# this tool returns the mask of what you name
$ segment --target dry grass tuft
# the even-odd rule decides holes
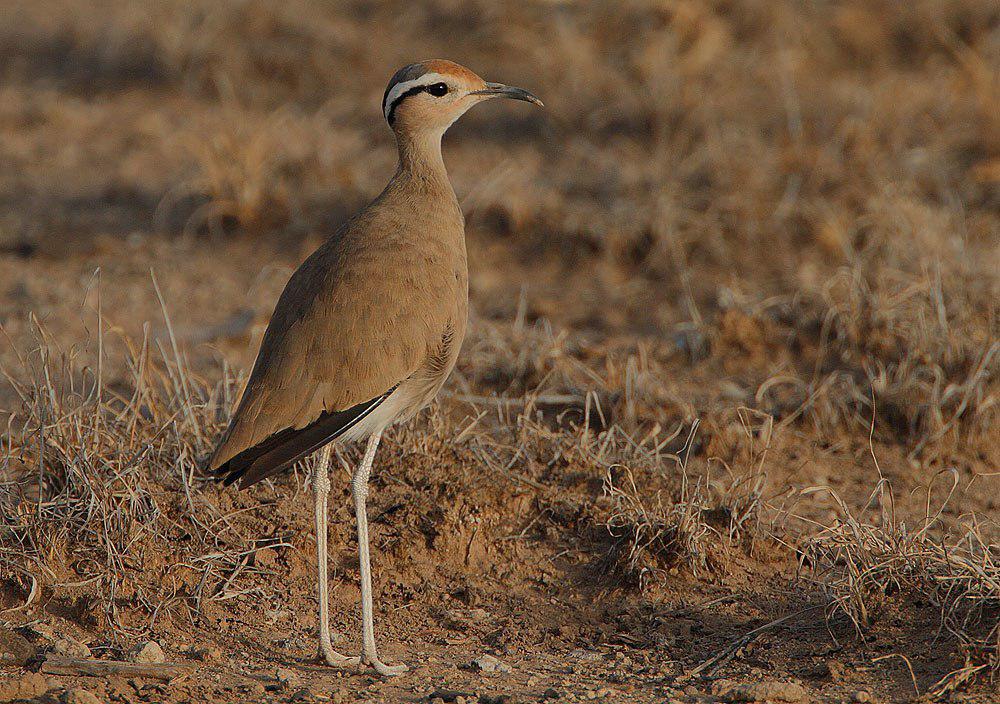
[[[21,411],[12,417],[0,456],[0,517],[5,537],[0,543],[0,578],[9,586],[18,584],[29,602],[40,592],[78,604],[82,621],[129,637],[149,630],[159,616],[180,606],[190,616],[205,602],[237,595],[235,583],[241,572],[253,572],[248,560],[261,545],[197,486],[196,460],[217,428],[221,408],[228,408],[235,382],[230,377],[212,385],[191,374],[173,344],[146,336],[139,346],[122,339],[133,382],[128,386],[104,384],[101,361],[96,369],[80,365],[75,352],[60,352],[36,322],[38,347],[21,355],[22,370],[7,377],[22,401]],[[135,621],[134,613],[142,614],[148,621]],[[282,541],[265,539],[271,548]]]
[[[995,680],[1000,673],[1000,563],[996,545],[985,540],[974,516],[967,521],[965,531],[958,535],[936,537],[933,530],[945,507],[935,515],[928,515],[919,529],[911,529],[893,517],[891,491],[884,481],[872,496],[873,502],[885,507],[879,520],[873,522],[855,514],[838,498],[843,517],[808,539],[803,553],[805,561],[813,566],[832,599],[827,616],[845,615],[863,638],[887,605],[928,602],[940,611],[939,637],[946,633],[956,640],[965,659],[963,666],[948,673],[930,687],[926,695],[938,699],[978,679]]]
[[[755,427],[752,412],[742,408],[739,417],[748,440],[750,462],[745,471],[736,472],[717,459],[726,471],[722,476],[713,478],[709,471],[711,459],[702,475],[694,475],[690,469],[690,452],[698,430],[698,422],[693,425],[683,448],[676,454],[668,454],[663,459],[677,466],[675,473],[656,465],[645,470],[662,476],[666,473],[681,477],[669,492],[660,489],[655,481],[644,487],[637,484],[633,470],[623,466],[612,466],[604,477],[604,492],[611,502],[605,525],[612,542],[602,562],[603,570],[623,586],[643,590],[653,582],[662,582],[673,568],[687,568],[697,575],[700,571],[727,572],[731,548],[739,546],[749,550],[764,534],[761,528],[763,506],[762,495],[765,483],[764,463],[771,440],[773,424],[769,417],[763,417],[760,427]]]
[[[606,525],[612,542],[603,561],[603,570],[623,586],[643,590],[653,581],[663,581],[670,569],[679,566],[690,567],[694,572],[716,566],[721,559],[719,535],[704,518],[711,509],[701,483],[697,483],[689,495],[676,502],[657,492],[651,496],[636,485],[633,473],[626,468],[611,468],[605,479],[605,492],[613,504]]]

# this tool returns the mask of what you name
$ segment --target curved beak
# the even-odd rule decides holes
[[[497,97],[507,98],[525,101],[543,107],[545,106],[540,99],[525,89],[506,85],[499,83],[495,83],[487,82],[485,88],[471,92],[470,94],[482,96],[486,99]]]

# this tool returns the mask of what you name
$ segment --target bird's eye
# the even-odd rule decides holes
[[[427,90],[432,96],[439,97],[446,95],[448,92],[448,86],[444,83],[437,83],[429,86]]]

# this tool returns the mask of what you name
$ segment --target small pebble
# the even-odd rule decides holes
[[[785,702],[792,703],[807,702],[811,699],[806,691],[800,684],[793,682],[767,681],[750,684],[741,684],[732,682],[728,680],[720,680],[712,685],[712,693],[724,701],[733,702]]]
[[[483,673],[505,672],[511,672],[511,667],[493,656],[486,654],[476,658],[470,663],[473,669]]]
[[[91,692],[85,689],[79,688],[75,688],[67,691],[63,698],[64,704],[102,704],[101,700]]]
[[[299,680],[298,674],[292,670],[285,668],[278,668],[275,672],[275,677],[281,685],[287,688],[290,688],[297,684]]]
[[[832,660],[827,660],[825,664],[827,673],[831,680],[835,681],[839,681],[844,678],[845,670],[845,666],[839,661],[831,659]]]
[[[138,663],[158,664],[165,662],[165,655],[161,646],[155,641],[149,640],[138,644],[131,649],[128,654],[128,658],[131,662]]]
[[[69,657],[86,658],[91,658],[91,652],[89,647],[85,644],[72,638],[64,637],[56,640],[53,645],[52,651],[57,654]]]
[[[243,690],[251,694],[256,695],[263,695],[266,691],[265,686],[261,682],[256,681],[243,685]]]

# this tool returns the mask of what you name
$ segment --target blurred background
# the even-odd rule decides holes
[[[39,361],[64,356],[127,400],[135,389],[136,350],[164,349],[163,369],[183,370],[206,390],[195,403],[209,429],[178,431],[176,444],[159,448],[164,467],[193,460],[221,425],[278,294],[296,265],[346,218],[378,193],[395,168],[395,144],[379,110],[382,91],[396,67],[425,58],[448,57],[491,79],[526,87],[546,101],[546,110],[494,103],[468,113],[445,137],[445,160],[467,217],[472,306],[469,338],[440,408],[399,439],[431,449],[440,413],[481,419],[477,432],[504,439],[514,417],[494,410],[494,399],[540,399],[546,430],[510,460],[532,483],[566,494],[543,502],[541,545],[555,551],[580,530],[583,515],[603,522],[601,477],[612,463],[639,463],[637,447],[654,447],[664,492],[673,486],[659,453],[684,451],[704,468],[764,464],[754,443],[768,438],[766,494],[789,496],[810,520],[831,520],[845,505],[803,487],[832,485],[851,507],[870,507],[879,476],[894,484],[901,517],[926,517],[926,499],[944,503],[940,517],[949,530],[975,514],[980,535],[995,538],[1000,454],[1000,5],[982,0],[722,0],[330,2],[299,0],[41,0],[3,3],[0,32],[0,362],[12,383],[0,389],[0,419],[23,430],[45,421],[19,409],[38,407]],[[619,429],[608,455],[580,455],[562,475],[551,457],[582,425],[584,434]],[[505,498],[466,486],[505,521]],[[458,425],[437,438],[466,438]],[[427,509],[424,522],[453,520]],[[716,486],[713,503],[732,496]]]
[[[170,301],[192,303],[181,317],[192,327],[238,322],[244,310],[259,324],[291,268],[326,235],[379,191],[394,167],[394,142],[378,111],[387,77],[401,64],[437,55],[461,62],[489,78],[528,87],[544,97],[548,111],[493,105],[475,110],[449,131],[445,157],[467,215],[475,318],[550,322],[590,341],[639,340],[674,347],[695,362],[713,355],[740,388],[751,391],[777,372],[795,379],[768,394],[774,413],[810,397],[831,407],[818,419],[839,422],[856,411],[867,426],[870,383],[877,383],[888,432],[902,441],[941,431],[955,415],[975,426],[997,368],[985,359],[997,332],[1000,141],[998,8],[980,0],[924,1],[516,2],[172,2],[8,2],[0,32],[0,240],[4,327],[14,336],[27,310],[58,318],[81,302],[81,282],[63,269],[114,276],[105,304],[125,328],[153,318],[147,267],[160,265]],[[499,373],[490,389],[504,393],[511,380]],[[688,412],[709,400],[695,390]]]

